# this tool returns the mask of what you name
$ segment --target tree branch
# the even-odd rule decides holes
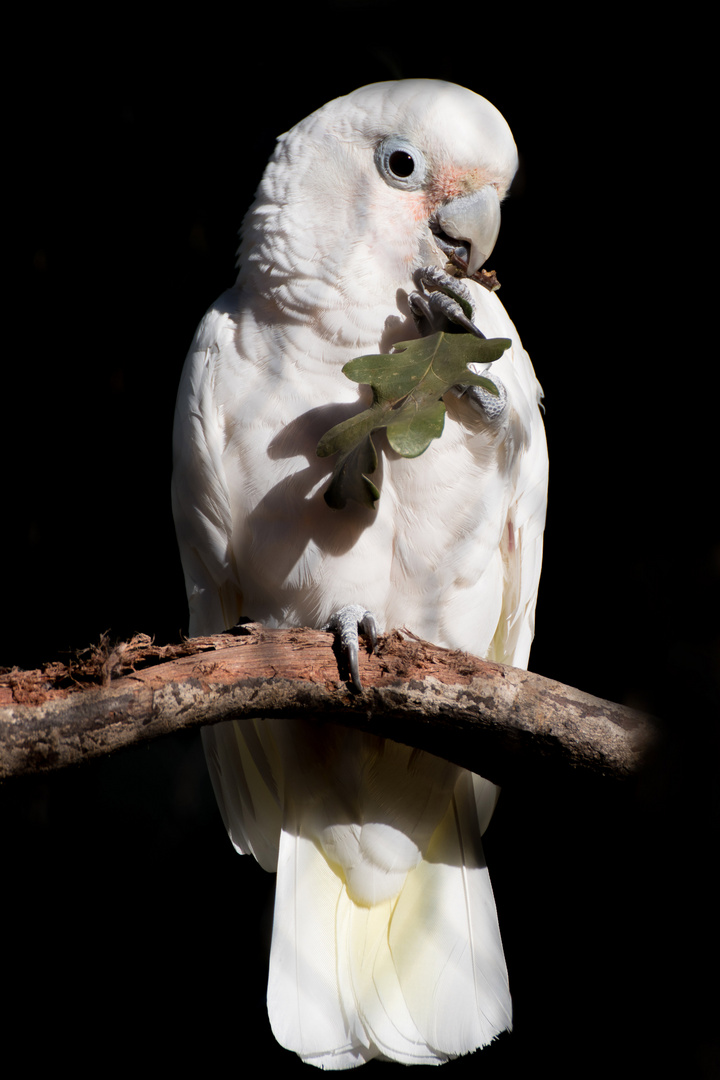
[[[443,649],[395,631],[381,639],[377,654],[361,656],[362,694],[356,693],[340,677],[332,635],[316,630],[270,630],[250,623],[240,633],[191,639],[178,646],[155,647],[144,634],[112,649],[105,639],[67,665],[53,664],[34,672],[11,671],[0,675],[0,777],[57,769],[172,731],[243,717],[318,718],[382,735],[432,752],[500,783],[525,771],[576,768],[621,779],[634,774],[658,733],[656,722],[648,715],[592,696],[539,675]]]

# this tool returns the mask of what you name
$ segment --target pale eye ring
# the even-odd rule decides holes
[[[416,190],[422,186],[425,180],[427,168],[424,156],[421,151],[406,139],[396,135],[390,135],[381,141],[375,150],[375,162],[381,176],[390,186],[407,190]]]

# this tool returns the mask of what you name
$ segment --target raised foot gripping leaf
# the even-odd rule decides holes
[[[483,339],[468,333],[447,333],[441,330],[430,336],[397,344],[393,353],[368,355],[355,358],[343,367],[344,374],[356,383],[371,385],[374,403],[369,408],[330,429],[320,440],[317,447],[317,456],[339,455],[324,499],[332,509],[343,509],[349,498],[373,509],[381,494],[370,478],[377,465],[377,453],[372,440],[372,432],[384,428],[391,448],[402,457],[412,458],[421,455],[433,440],[442,434],[446,409],[441,397],[454,386],[480,385],[497,397],[498,391],[491,379],[474,373],[467,368],[468,363],[487,364],[498,359],[511,344],[509,338]]]

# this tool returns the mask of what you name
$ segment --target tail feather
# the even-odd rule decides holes
[[[267,1000],[269,1017],[275,1038],[283,1046],[298,1053],[304,1060],[324,1068],[343,1069],[362,1064],[375,1055],[366,1039],[365,1044],[353,1029],[352,1016],[345,1013],[338,989],[338,955],[335,931],[344,885],[311,839],[282,830],[280,845]]]
[[[432,837],[424,858],[408,874],[399,895],[368,905],[351,899],[341,867],[330,864],[317,843],[303,833],[301,822],[285,822],[281,839],[268,995],[271,1024],[277,1040],[309,1063],[328,1069],[351,1068],[377,1056],[408,1064],[437,1064],[483,1046],[511,1025],[511,1001],[492,890],[482,851],[472,774],[461,774],[446,813]]]

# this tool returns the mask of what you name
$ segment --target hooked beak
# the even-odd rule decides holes
[[[470,277],[475,274],[491,254],[499,232],[501,215],[499,198],[495,187],[487,184],[477,192],[453,199],[438,210],[429,225],[441,250]]]

